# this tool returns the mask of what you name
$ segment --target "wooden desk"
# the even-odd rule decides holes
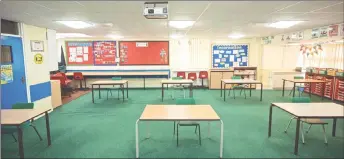
[[[258,81],[258,80],[242,79],[221,79],[221,93],[220,97],[222,97],[222,90],[224,94],[224,96],[223,97],[225,102],[226,92],[225,94],[226,90],[226,85],[229,84],[249,84],[250,96],[251,98],[251,89],[252,91],[251,86],[253,84],[260,84],[261,86],[260,101],[262,101],[263,87],[263,86],[262,82]],[[222,88],[222,85],[224,85],[224,88]]]
[[[126,83],[127,97],[128,99],[128,80],[108,80],[106,81],[98,81],[94,82],[90,85],[93,85],[91,86],[92,90],[92,101],[94,104],[94,85],[98,85],[99,100],[101,97],[100,90],[100,86],[103,85],[120,85],[122,93],[123,100],[124,102],[124,86]]]
[[[86,77],[106,76],[141,76],[143,79],[143,86],[145,90],[145,81],[146,77],[151,76],[165,76],[169,77],[169,72],[165,71],[161,71],[157,72],[153,71],[149,72],[139,72],[141,71],[133,72],[126,72],[122,71],[124,72],[82,72],[83,76]],[[67,71],[66,76],[73,76],[73,72],[68,72]]]
[[[333,119],[332,136],[335,136],[336,126],[336,119],[339,118],[344,118],[344,107],[341,105],[334,103],[273,103],[270,105],[269,120],[268,137],[272,136],[271,135],[272,117],[272,109],[274,106],[279,108],[288,113],[296,117],[297,117],[296,132],[294,151],[294,154],[297,155],[298,153],[299,131],[300,127],[300,122],[301,118],[324,118]]]
[[[223,150],[223,123],[219,116],[217,114],[210,105],[147,105],[144,110],[140,117],[136,122],[136,158],[139,158],[139,135],[138,122],[141,121],[220,121],[221,123],[220,146],[220,158],[222,158]]]
[[[161,86],[162,92],[162,100],[163,102],[164,94],[164,86],[166,83],[168,89],[168,84],[189,84],[189,87],[190,91],[189,96],[192,97],[193,95],[192,89],[193,83],[193,81],[191,80],[181,79],[183,80],[178,80],[166,79],[168,80],[163,80],[161,81],[162,87]]]
[[[323,87],[324,89],[325,87],[326,81],[317,80],[309,79],[282,79],[283,81],[283,85],[282,96],[284,96],[285,84],[286,81],[291,82],[293,82],[293,97],[295,97],[295,89],[296,83],[309,83],[310,85],[309,89],[311,90],[312,86],[311,87],[311,83],[323,83]],[[322,101],[324,98],[324,94],[325,92],[323,88],[322,96]],[[309,95],[311,98],[311,92],[310,90]]]
[[[16,126],[17,128],[18,136],[18,140],[19,152],[20,158],[24,158],[23,138],[23,133],[21,128],[20,125],[27,121],[32,119],[45,113],[46,125],[47,136],[48,146],[52,145],[51,144],[50,130],[49,121],[49,116],[48,111],[52,110],[48,108],[37,108],[35,109],[2,109],[1,112],[1,125],[4,126]]]

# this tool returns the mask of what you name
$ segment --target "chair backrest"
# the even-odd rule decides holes
[[[176,105],[195,105],[195,101],[194,98],[180,98],[176,99]]]
[[[59,80],[60,81],[60,85],[65,86],[66,84],[67,86],[66,81],[63,76],[59,75],[61,76],[51,76],[50,79],[53,80]]]
[[[188,73],[188,79],[195,80],[196,80],[197,76],[197,74],[195,73]]]
[[[185,79],[185,72],[177,72],[177,77],[182,77],[182,79]]]
[[[206,71],[200,71],[199,74],[199,78],[202,78],[200,79],[204,78],[208,78],[208,72]]]
[[[13,105],[12,104],[12,109],[33,109],[34,107],[34,103],[17,103]]]
[[[310,103],[311,101],[309,97],[292,97],[292,103]]]
[[[122,80],[122,78],[120,77],[112,77],[112,80]]]
[[[232,76],[231,80],[232,79],[241,79],[241,76]]]
[[[182,80],[184,78],[180,77],[172,77],[172,80]]]
[[[304,79],[304,77],[302,76],[294,76],[294,79]]]
[[[73,75],[73,79],[76,80],[83,80],[84,78],[82,72],[74,72]]]

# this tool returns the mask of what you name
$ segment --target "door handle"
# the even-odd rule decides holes
[[[25,81],[25,78],[23,77],[22,76],[21,81],[24,85]]]

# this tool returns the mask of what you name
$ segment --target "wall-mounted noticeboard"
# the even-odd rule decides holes
[[[67,41],[66,44],[67,60],[68,64],[73,65],[93,65],[94,61],[93,50],[93,43],[90,41],[74,41],[76,42]]]
[[[94,65],[116,65],[116,41],[94,41],[93,44],[94,61]]]
[[[248,57],[249,45],[247,44],[229,44],[227,45],[212,45],[212,68],[227,68],[231,67],[248,66]]]

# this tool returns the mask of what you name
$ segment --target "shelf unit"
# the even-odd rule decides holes
[[[210,80],[209,85],[209,89],[220,89],[221,87],[221,79],[231,79],[233,75],[233,72],[235,72],[231,69],[210,69],[209,74]]]
[[[256,80],[257,78],[257,67],[234,67],[234,76],[241,76],[242,79],[251,79]],[[253,84],[251,86],[252,89],[255,89],[257,85]],[[249,88],[249,85],[245,85],[246,88]]]

